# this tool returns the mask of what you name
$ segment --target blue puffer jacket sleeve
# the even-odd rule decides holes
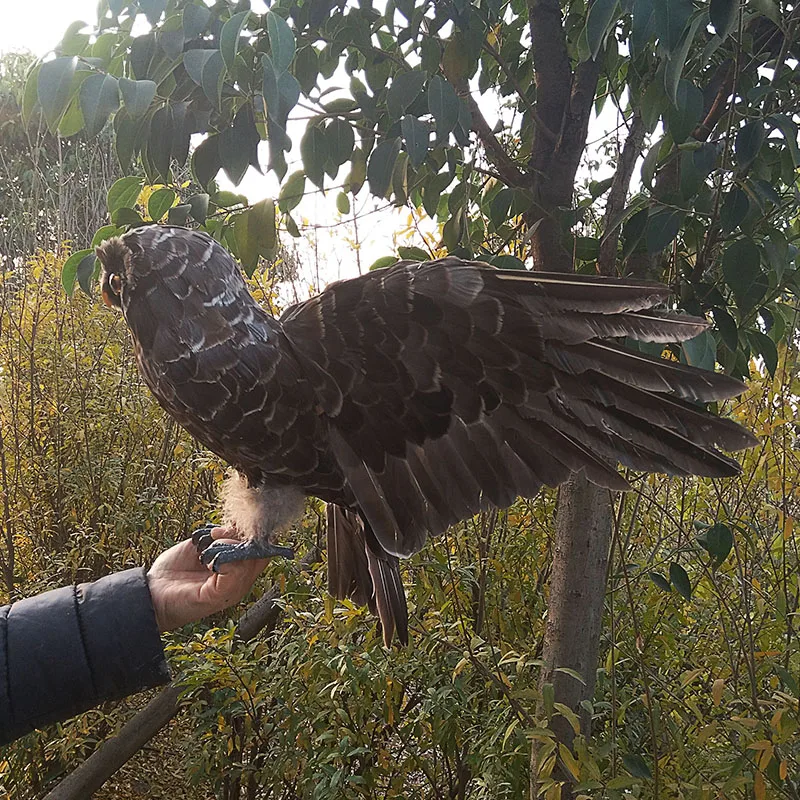
[[[93,582],[58,589],[0,608],[0,743],[7,743],[31,730],[75,715],[104,701],[119,698],[169,681],[170,677],[144,571],[139,568],[114,574]]]

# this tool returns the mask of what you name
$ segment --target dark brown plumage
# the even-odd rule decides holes
[[[333,285],[274,320],[254,302],[231,256],[207,235],[180,228],[146,226],[100,245],[103,293],[110,304],[120,306],[132,332],[142,376],[162,406],[195,437],[238,470],[226,494],[226,518],[246,541],[266,542],[297,516],[303,495],[316,495],[329,503],[329,583],[332,594],[370,603],[381,619],[385,639],[407,640],[407,612],[397,559],[419,551],[426,539],[489,505],[504,507],[581,471],[594,483],[613,489],[629,488],[615,465],[679,475],[730,476],[739,470],[736,462],[718,451],[750,447],[756,440],[746,429],[695,404],[737,396],[744,386],[731,378],[629,350],[603,339],[627,336],[641,341],[668,342],[690,339],[706,328],[705,321],[651,309],[668,298],[668,288],[647,282],[501,270],[452,257],[424,263],[404,263]]]

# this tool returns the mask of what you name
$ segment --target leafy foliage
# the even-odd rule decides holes
[[[619,500],[600,669],[593,697],[577,712],[558,703],[551,683],[537,686],[554,500],[551,495],[475,520],[424,551],[409,567],[416,651],[388,656],[381,649],[363,610],[325,600],[320,571],[308,578],[278,564],[288,591],[284,624],[272,638],[233,650],[230,628],[175,638],[171,657],[186,687],[191,717],[181,730],[186,771],[228,799],[269,789],[274,797],[518,797],[526,791],[528,743],[537,742],[539,790],[548,798],[560,797],[560,781],[569,775],[576,793],[594,797],[717,796],[794,797],[798,763],[796,614],[798,609],[796,378],[797,204],[798,12],[793,2],[646,0],[562,4],[562,24],[550,36],[530,35],[546,2],[417,3],[278,2],[259,15],[242,3],[148,0],[104,0],[96,27],[72,26],[52,60],[32,68],[21,104],[25,115],[77,140],[111,122],[116,152],[127,175],[108,192],[110,222],[97,235],[152,219],[197,222],[252,268],[276,250],[279,234],[301,235],[296,211],[304,193],[335,190],[342,215],[366,194],[437,221],[439,241],[404,240],[396,255],[421,259],[444,250],[511,268],[565,268],[667,280],[686,311],[712,317],[715,329],[667,355],[754,379],[751,393],[734,412],[762,436],[763,447],[744,456],[744,478],[727,482],[640,480],[634,495]],[[91,736],[85,719],[19,743],[11,754],[12,774],[27,785],[82,757]],[[276,203],[249,204],[246,197],[218,187],[219,172],[236,184],[251,166],[261,170],[260,143],[268,150],[267,169],[282,182]],[[567,115],[583,92],[597,113],[613,109],[625,137],[587,151],[588,115]],[[63,284],[90,289],[95,264],[88,249],[66,263]],[[578,733],[571,749],[556,740],[550,723],[560,716]],[[561,58],[568,67],[566,86],[536,80]],[[588,155],[588,178],[575,186],[577,164]],[[186,187],[176,172],[189,162],[195,183]],[[164,484],[163,507],[183,508]],[[38,409],[30,432],[50,419]],[[109,373],[131,366],[121,355]],[[534,40],[544,48],[535,64]],[[486,118],[496,105],[499,124]]]
[[[592,3],[589,12],[574,10],[564,18],[563,32],[575,69],[602,64],[595,109],[611,100],[627,125],[664,134],[650,149],[643,167],[644,184],[617,218],[586,226],[601,193],[578,199],[573,211],[549,209],[537,171],[537,137],[547,136],[547,123],[535,110],[537,89],[524,30],[529,21],[524,4],[390,3],[382,12],[371,5],[279,2],[263,15],[247,10],[246,4],[205,6],[191,0],[151,3],[103,3],[98,27],[88,33],[73,25],[53,59],[36,67],[29,78],[27,114],[38,104],[51,130],[96,132],[113,116],[117,151],[124,166],[137,156],[150,183],[166,183],[194,209],[206,203],[203,194],[186,197],[172,181],[174,171],[186,162],[193,134],[205,137],[192,154],[192,169],[210,204],[200,213],[172,212],[173,223],[192,217],[233,250],[252,270],[256,260],[276,251],[272,224],[258,241],[251,234],[265,210],[227,204],[213,179],[221,170],[237,184],[250,166],[260,169],[258,143],[265,139],[270,153],[267,168],[284,182],[278,207],[284,228],[294,235],[300,230],[291,215],[303,191],[339,187],[356,196],[367,186],[372,195],[423,210],[443,225],[443,243],[450,252],[493,260],[508,254],[524,261],[529,253],[522,235],[544,215],[558,213],[562,244],[584,270],[595,270],[602,238],[616,240],[619,223],[635,216],[645,235],[624,242],[617,269],[642,274],[671,274],[685,309],[727,320],[716,336],[717,358],[732,374],[744,375],[751,354],[768,358],[791,319],[782,300],[797,289],[795,184],[800,158],[793,110],[798,102],[793,63],[798,25],[790,4],[784,14],[772,1],[752,7],[722,0],[698,8],[688,0]],[[502,100],[516,113],[498,139],[468,91],[469,80],[488,101]],[[294,120],[300,106],[310,110],[302,137]],[[287,153],[299,153],[302,169],[288,174]],[[151,29],[133,26],[144,15]],[[131,214],[116,215],[130,225]]]

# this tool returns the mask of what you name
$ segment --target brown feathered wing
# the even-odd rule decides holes
[[[151,228],[129,232],[121,241],[130,252],[119,300],[134,335],[143,376],[162,404],[197,438],[244,473],[250,481],[294,485],[337,506],[329,511],[329,564],[331,593],[370,603],[381,617],[385,638],[407,639],[406,606],[396,560],[420,550],[426,539],[491,504],[501,508],[581,471],[593,482],[614,489],[629,488],[615,466],[680,475],[735,475],[738,464],[719,451],[747,448],[756,441],[745,429],[698,406],[741,393],[742,384],[727,377],[631,350],[607,339],[671,342],[689,339],[706,329],[704,321],[652,309],[669,297],[665,286],[644,282],[498,270],[481,263],[449,258],[419,264],[405,263],[335,284],[275,320],[256,305],[229,254],[209,237],[182,229]]]

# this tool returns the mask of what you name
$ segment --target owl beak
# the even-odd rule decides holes
[[[122,282],[120,276],[117,274],[112,274],[108,279],[107,289],[105,286],[102,290],[102,295],[104,303],[111,308],[118,304],[113,301],[109,289],[115,293],[119,297],[122,287]]]

